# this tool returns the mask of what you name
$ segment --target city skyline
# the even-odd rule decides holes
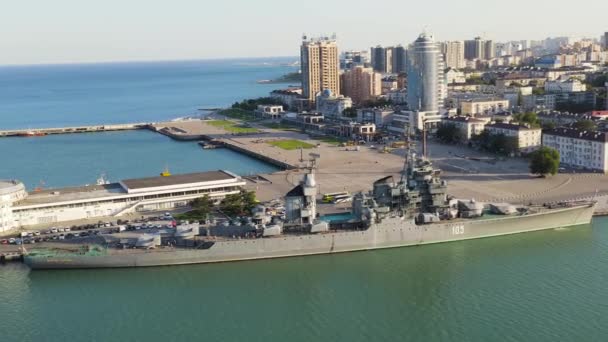
[[[112,0],[96,4],[84,4],[70,0],[59,0],[54,2],[36,4],[36,11],[32,11],[29,2],[12,3],[0,31],[0,65],[107,62],[116,61],[145,61],[288,56],[297,56],[300,37],[304,32],[311,36],[337,33],[341,50],[366,49],[370,46],[408,44],[424,29],[432,32],[438,41],[465,40],[480,36],[499,42],[524,39],[539,40],[549,37],[564,36],[598,38],[606,31],[603,15],[608,11],[608,4],[600,3],[584,20],[574,25],[566,25],[562,6],[558,3],[552,8],[540,4],[515,0],[510,6],[490,15],[478,16],[479,10],[486,5],[479,0],[466,0],[456,3],[443,3],[440,11],[436,11],[436,4],[420,4],[412,5],[393,0],[384,0],[374,3],[374,7],[379,9],[374,25],[362,26],[360,22],[369,22],[369,10],[361,6],[345,6],[344,2],[327,3],[317,0],[307,2],[301,12],[286,11],[283,3],[276,0],[264,0],[254,3],[235,1],[214,5],[212,12],[205,4],[189,0],[168,4],[152,3],[136,0],[125,3]],[[539,18],[543,19],[542,27],[526,32],[531,25],[525,23],[538,23]],[[514,18],[523,27],[519,30],[507,18]],[[418,14],[433,13],[432,17]]]

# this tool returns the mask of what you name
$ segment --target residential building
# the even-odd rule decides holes
[[[481,59],[481,60],[485,59],[485,44],[481,37],[477,37],[473,40],[466,40],[464,43],[464,49],[465,59],[470,60]]]
[[[296,108],[296,101],[301,97],[302,93],[302,89],[300,88],[291,87],[286,89],[274,90],[270,92],[270,97],[279,101],[289,108]]]
[[[474,118],[466,116],[457,116],[453,117],[448,117],[443,120],[443,124],[451,125],[458,129],[463,133],[463,137],[466,141],[470,140],[472,136],[481,134],[484,130],[486,124],[490,121],[487,119]]]
[[[393,121],[393,116],[395,112],[392,108],[386,107],[384,108],[365,108],[357,110],[357,122],[362,123],[374,123],[378,127],[383,127],[387,125]]]
[[[478,99],[462,101],[460,103],[460,113],[463,115],[468,115],[473,116],[481,114],[491,114],[506,111],[509,107],[509,101],[505,99],[487,98],[489,99]]]
[[[586,85],[577,79],[571,78],[564,81],[562,80],[549,81],[545,82],[544,88],[547,93],[565,93],[578,92],[582,92],[586,90]]]
[[[282,105],[258,105],[256,111],[255,109],[254,114],[258,117],[260,117],[266,119],[280,119],[283,115],[285,113]]]
[[[407,53],[406,49],[402,46],[401,45],[397,45],[397,46],[393,48],[393,59],[392,64],[393,62],[392,72],[396,74],[402,73],[406,72],[407,68],[406,67]]]
[[[450,41],[441,43],[441,51],[444,57],[445,65],[446,68],[461,69],[466,67],[465,54],[465,47],[463,41]]]
[[[533,128],[513,123],[492,123],[486,125],[485,128],[488,133],[492,135],[497,135],[501,134],[506,136],[516,138],[518,145],[518,149],[520,153],[529,153],[535,151],[541,146],[542,140],[542,130],[539,128]]]
[[[521,96],[521,104],[522,108],[526,111],[543,110],[554,110],[556,107],[556,94],[545,94],[543,95],[525,95]]]
[[[573,128],[558,128],[545,131],[542,138],[543,146],[554,148],[559,152],[561,164],[569,166],[580,167],[595,170],[600,170],[605,173],[608,172],[608,134],[604,132],[581,131]]]
[[[384,96],[394,104],[397,105],[402,105],[407,104],[407,89],[398,89],[396,90],[390,91],[384,95]]]
[[[345,70],[350,69],[356,66],[367,66],[370,62],[369,51],[359,51],[352,50],[348,51],[342,52],[342,56],[340,60],[340,69]]]
[[[336,118],[341,117],[345,109],[352,107],[352,102],[351,98],[342,95],[338,95],[334,94],[331,90],[327,89],[322,92],[318,92],[316,99],[316,111],[322,114],[327,117],[331,117]]]
[[[448,66],[448,68],[445,73],[446,84],[448,85],[453,84],[462,84],[466,83],[466,77],[464,72],[456,69],[450,68]]]
[[[423,33],[419,37],[413,44],[412,48],[408,52],[408,71],[407,75],[408,85],[408,102],[410,110],[414,111],[433,112],[437,112],[443,108],[447,90],[443,73],[444,67],[443,58],[440,53],[438,45],[434,40],[433,36]]]
[[[484,41],[484,55],[483,59],[487,60],[491,60],[492,59],[496,56],[495,49],[495,45],[493,41],[491,40],[488,40]]]
[[[603,43],[604,49],[608,50],[608,32],[605,32],[603,38]]]
[[[311,102],[315,102],[317,93],[327,90],[331,90],[335,94],[340,94],[339,62],[338,47],[335,37],[311,38],[304,37],[301,47],[301,60],[303,96]]]
[[[385,47],[379,46],[370,48],[371,56],[371,63],[374,70],[384,74],[398,74],[406,71],[406,49],[400,45],[392,47]]]
[[[386,94],[391,91],[393,91],[399,89],[399,86],[397,77],[392,76],[388,76],[381,79],[381,90],[382,94]]]
[[[380,73],[376,72],[371,68],[360,66],[355,66],[341,74],[342,79],[341,83],[342,87],[342,93],[346,96],[350,97],[354,103],[362,103],[382,95],[382,77]]]

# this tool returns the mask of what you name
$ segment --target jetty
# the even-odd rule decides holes
[[[28,129],[0,130],[0,137],[17,137],[40,136],[60,134],[87,133],[114,131],[120,131],[144,129],[148,129],[153,123],[127,123],[125,124],[101,125],[75,126],[71,127],[42,128]]]

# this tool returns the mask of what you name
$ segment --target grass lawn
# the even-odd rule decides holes
[[[296,127],[292,127],[294,126],[287,125],[280,123],[264,123],[263,126],[272,129],[282,130],[291,131],[299,131],[301,130]]]
[[[319,139],[321,141],[328,144],[337,146],[344,142],[345,141],[335,137],[324,137]]]
[[[234,122],[227,120],[214,120],[210,121],[206,121],[207,124],[224,129],[225,130],[232,133],[255,133],[259,132],[257,129],[240,125]]]
[[[316,146],[302,141],[296,140],[281,140],[279,141],[274,141],[269,143],[270,145],[278,147],[282,149],[289,150],[294,150],[302,148],[305,149],[310,149],[315,147]]]
[[[256,119],[253,113],[254,112],[252,112],[237,108],[228,108],[230,109],[225,109],[218,112],[218,114],[220,114],[230,118],[237,119],[244,121],[253,121]]]

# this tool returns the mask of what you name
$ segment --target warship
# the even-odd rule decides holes
[[[33,269],[105,268],[180,265],[290,257],[361,251],[459,241],[590,224],[595,206],[595,201],[569,202],[540,205],[513,205],[505,203],[483,203],[470,199],[458,199],[448,196],[448,182],[441,179],[441,171],[433,167],[431,161],[408,150],[401,176],[388,176],[375,181],[371,190],[354,194],[350,219],[334,222],[322,221],[317,213],[318,186],[315,179],[314,157],[300,183],[287,193],[284,199],[284,217],[273,216],[262,206],[256,208],[245,225],[204,228],[196,224],[175,229],[169,245],[158,234],[142,236],[134,247],[128,249],[103,246],[91,247],[75,252],[32,252],[24,256],[25,263]]]

